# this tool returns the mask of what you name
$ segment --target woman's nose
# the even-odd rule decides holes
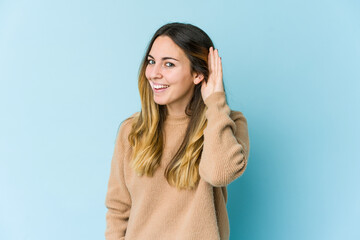
[[[151,69],[150,76],[151,79],[161,78],[162,76],[161,69],[161,65],[159,64],[154,64]]]

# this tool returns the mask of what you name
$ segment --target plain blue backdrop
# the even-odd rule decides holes
[[[229,195],[228,208],[232,240],[274,239],[278,240],[327,239],[360,239],[360,199],[359,186],[360,178],[359,129],[360,82],[360,2],[355,0],[302,0],[176,1],[118,1],[114,0],[90,1],[0,0],[0,234],[0,239],[23,240],[103,239],[105,228],[105,197],[116,133],[120,122],[140,108],[137,79],[139,65],[152,34],[163,24],[174,21],[191,23],[200,27],[211,37],[222,58],[225,84],[230,107],[243,112],[248,121],[251,146],[248,168],[242,176],[228,186]]]

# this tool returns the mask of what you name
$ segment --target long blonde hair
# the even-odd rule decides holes
[[[139,176],[145,175],[152,176],[160,163],[164,145],[163,130],[163,126],[167,113],[166,106],[155,103],[153,99],[153,92],[145,74],[147,63],[147,58],[156,37],[165,35],[169,37],[183,50],[190,61],[191,65],[191,71],[203,74],[206,82],[209,74],[207,59],[210,46],[214,46],[211,40],[206,33],[194,25],[175,22],[166,24],[156,31],[149,44],[141,65],[139,70],[138,85],[141,101],[141,112],[134,116],[132,128],[129,134],[128,139],[133,149],[131,160],[131,166]],[[206,108],[201,95],[201,84],[196,84],[193,96],[186,108],[186,113],[190,118],[184,139],[178,150],[166,168],[164,174],[169,184],[179,189],[192,189],[196,187],[199,179],[199,164],[201,155],[203,148],[203,132],[207,124],[206,115],[205,117]]]

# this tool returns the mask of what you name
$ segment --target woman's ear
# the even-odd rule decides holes
[[[196,73],[195,72],[193,81],[195,85],[199,84],[204,78],[204,75],[200,73]]]

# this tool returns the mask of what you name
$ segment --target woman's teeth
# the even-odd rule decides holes
[[[157,89],[163,89],[169,87],[168,85],[154,85],[154,88]]]

